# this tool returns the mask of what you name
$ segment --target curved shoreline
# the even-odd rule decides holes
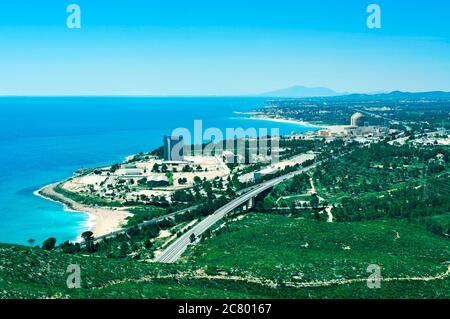
[[[76,210],[72,209],[69,204],[61,200],[57,200],[51,197],[44,195],[46,189],[54,187],[60,183],[52,183],[41,188],[33,192],[34,195],[43,199],[62,205],[64,212],[77,213],[87,215],[87,219],[83,227],[83,231],[81,233],[85,231],[90,231],[94,228],[96,219],[95,215],[88,213],[90,212]],[[80,242],[83,240],[80,233],[72,242]]]
[[[55,187],[61,183],[57,182],[45,186],[34,192],[34,195],[63,205],[65,212],[83,213],[89,216],[85,224],[85,231],[92,231],[95,237],[101,236],[121,229],[126,222],[126,217],[133,215],[126,210],[118,209],[102,208],[89,206],[78,203],[69,198],[68,198],[54,190]],[[77,242],[81,240],[81,234],[73,241]]]
[[[309,128],[313,128],[317,130],[327,130],[336,132],[340,132],[344,130],[346,128],[351,126],[349,125],[332,125],[328,124],[324,125],[318,125],[303,121],[283,118],[273,118],[263,115],[265,116],[253,116],[247,117],[247,119],[252,120],[256,120],[269,121],[281,123],[291,124],[298,125]]]
[[[308,122],[297,120],[288,119],[282,118],[273,118],[266,116],[251,116],[246,118],[250,120],[255,120],[268,121],[280,123],[291,124],[297,125],[305,127],[317,128],[318,129],[323,128],[323,126],[319,126]]]

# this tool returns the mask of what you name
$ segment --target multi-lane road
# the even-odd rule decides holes
[[[194,205],[189,207],[179,210],[175,212],[160,216],[156,217],[133,226],[124,228],[101,236],[95,237],[94,243],[98,243],[106,239],[114,238],[119,235],[127,233],[131,229],[136,227],[140,229],[148,225],[153,224],[166,219],[174,219],[177,215],[181,215],[194,209],[200,205]],[[245,189],[241,190],[236,193],[239,195],[245,193],[251,190],[256,188],[256,186],[252,186]],[[81,245],[83,246],[86,244],[82,243]]]
[[[224,217],[227,214],[261,193],[266,190],[296,175],[303,173],[316,167],[319,163],[317,163],[312,165],[276,178],[265,182],[253,188],[247,192],[241,195],[224,206],[220,208],[197,224],[192,228],[181,236],[153,260],[157,262],[171,263],[176,261],[186,249],[191,242],[191,235],[194,234],[197,238],[209,228]]]
[[[151,219],[143,222],[131,227],[127,227],[101,236],[95,237],[94,243],[98,243],[106,239],[113,238],[121,234],[125,234],[126,233],[131,229],[136,227],[140,229],[148,225],[153,224],[166,219],[172,219],[176,217],[176,215],[183,214],[198,207],[198,205],[197,205],[182,209],[175,212],[164,215],[157,217]]]

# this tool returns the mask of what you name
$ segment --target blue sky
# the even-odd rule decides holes
[[[450,90],[450,2],[439,0],[350,0],[274,0],[270,1],[258,0],[173,0],[113,1],[85,0],[16,0],[0,3],[0,95],[238,95],[265,92],[294,85],[325,86],[341,92],[364,92],[398,90],[418,91],[437,90]],[[76,2],[81,8],[81,29],[71,30],[66,27],[66,6]],[[382,29],[368,29],[366,8],[372,2],[381,6]]]

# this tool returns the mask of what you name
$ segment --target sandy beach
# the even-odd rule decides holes
[[[248,117],[248,119],[253,120],[261,120],[275,122],[292,124],[299,125],[307,127],[313,127],[319,129],[324,129],[336,132],[341,132],[346,128],[350,126],[348,125],[325,125],[313,124],[308,122],[297,120],[278,118],[273,118],[265,116],[250,116],[252,117]]]
[[[299,125],[307,127],[312,127],[321,128],[322,126],[315,125],[308,122],[301,121],[297,120],[286,119],[280,118],[273,118],[265,116],[251,116],[247,118],[251,120],[261,120],[275,122],[281,123],[285,123]]]
[[[87,222],[85,231],[89,230],[92,231],[95,237],[101,236],[121,229],[126,222],[126,218],[133,215],[123,208],[100,208],[87,206],[76,202],[56,192],[54,189],[58,183],[54,183],[46,186],[34,193],[48,200],[52,200],[64,204],[67,212],[83,213],[88,214],[89,218]]]

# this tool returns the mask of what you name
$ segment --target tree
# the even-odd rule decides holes
[[[147,178],[143,177],[145,178],[140,179],[137,181],[138,185],[145,185],[147,182]]]
[[[207,229],[202,235],[202,239],[206,239],[210,237],[211,237],[212,233],[210,229]]]
[[[239,180],[237,175],[233,175],[231,183],[232,183],[233,188],[239,190],[241,185],[240,181]]]
[[[164,149],[163,146],[161,146],[151,152],[150,155],[157,156],[155,157],[162,158],[164,153]]]
[[[81,236],[85,241],[87,241],[93,239],[93,232],[91,231],[86,231],[82,233]]]
[[[211,190],[210,188],[206,190],[207,196],[208,199],[211,200],[215,198],[215,197],[213,193],[212,188]]]
[[[192,233],[189,238],[191,243],[194,243],[196,240],[196,235],[193,233]]]
[[[223,181],[221,177],[218,181],[217,186],[218,189],[223,189]]]
[[[82,233],[81,236],[85,242],[86,248],[89,252],[93,252],[95,251],[95,247],[93,233],[92,231],[86,231]]]
[[[76,253],[80,251],[80,245],[81,244],[77,243],[74,244],[68,241],[65,241],[64,243],[60,245],[60,247],[64,253],[71,254],[72,254]]]
[[[171,187],[174,183],[173,173],[172,172],[168,172],[164,175],[168,178],[168,182]]]
[[[153,244],[152,240],[151,239],[150,237],[148,240],[146,240],[144,244],[145,248],[149,249],[152,248]]]
[[[56,238],[51,237],[49,238],[43,242],[42,247],[44,250],[48,250],[49,251],[54,249],[55,247],[56,242]]]
[[[119,258],[123,258],[127,257],[129,251],[128,244],[125,242],[124,242],[120,245],[119,250]]]
[[[201,178],[197,176],[196,177],[195,175],[193,180],[195,184],[201,184]]]
[[[319,205],[319,199],[318,195],[314,193],[314,194],[311,195],[311,197],[310,204],[313,209],[317,209]]]
[[[35,242],[35,239],[31,238],[27,240],[27,241],[31,248],[32,248]]]

